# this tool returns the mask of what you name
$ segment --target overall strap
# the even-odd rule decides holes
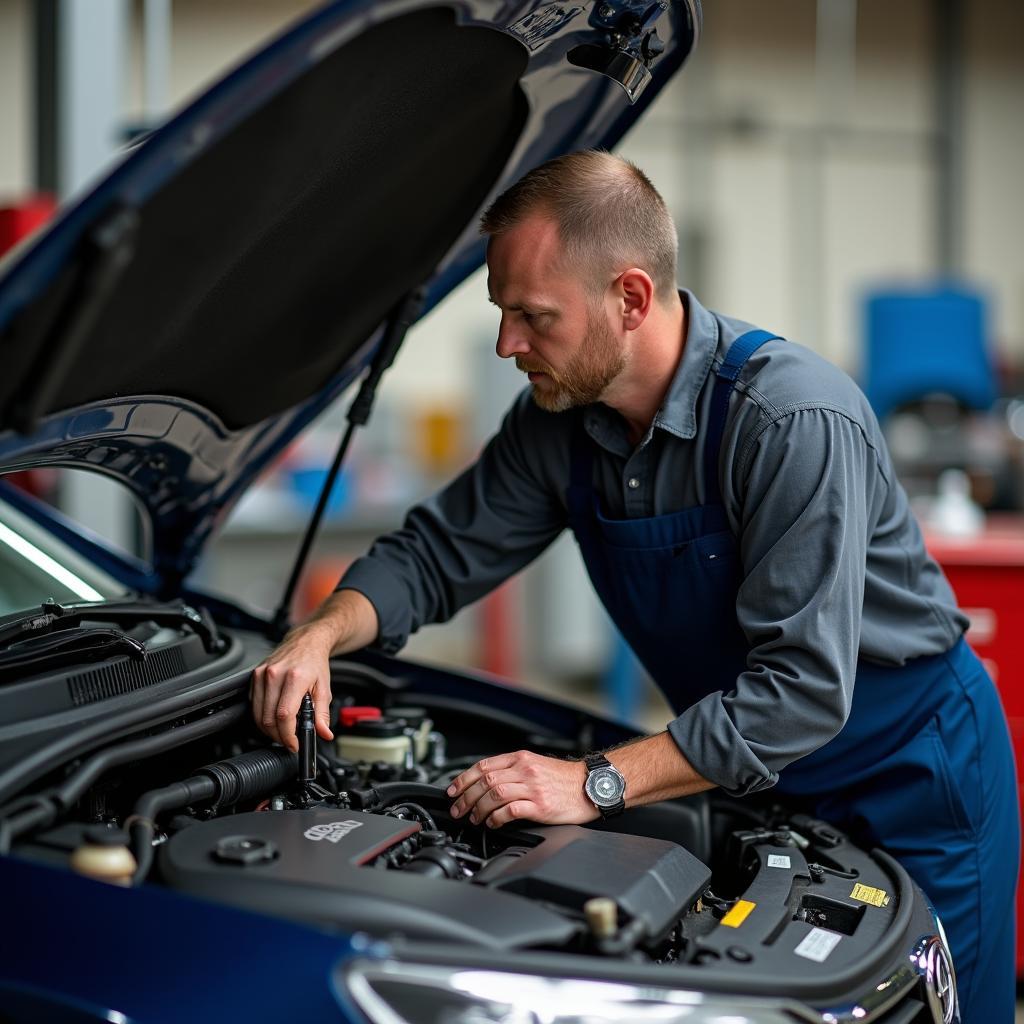
[[[729,400],[740,371],[747,360],[759,347],[768,341],[782,338],[765,330],[751,330],[738,337],[730,346],[720,367],[714,370],[716,374],[704,450],[705,504],[722,505],[722,496],[718,470],[720,450],[728,411]]]

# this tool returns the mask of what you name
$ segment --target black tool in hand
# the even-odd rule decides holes
[[[317,776],[316,743],[316,736],[314,716],[314,705],[308,692],[303,698],[297,717],[298,763],[298,782],[303,786],[315,782]]]

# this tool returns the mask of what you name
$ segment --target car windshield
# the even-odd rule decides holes
[[[80,603],[84,601],[103,601],[125,597],[130,591],[115,579],[102,572],[0,498],[0,616],[31,609],[49,598],[61,603]]]

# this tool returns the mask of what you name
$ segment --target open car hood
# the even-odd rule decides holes
[[[358,375],[372,356],[389,315],[415,288],[425,287],[424,314],[483,261],[476,219],[487,202],[530,168],[567,150],[613,146],[692,51],[701,25],[699,0],[536,3],[475,0],[341,0],[300,21],[131,150],[109,175],[7,263],[0,279],[0,472],[50,465],[90,469],[118,479],[134,493],[151,522],[152,571],[129,573],[132,585],[172,594],[193,566],[211,532],[261,470]]]

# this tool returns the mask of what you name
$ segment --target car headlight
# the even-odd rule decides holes
[[[794,1024],[794,1020],[815,1020],[806,1009],[788,1001],[739,996],[725,997],[691,991],[581,979],[559,978],[482,969],[433,966],[386,961],[355,961],[346,969],[345,982],[349,995],[374,1024],[591,1024],[620,1022],[634,1024]]]

